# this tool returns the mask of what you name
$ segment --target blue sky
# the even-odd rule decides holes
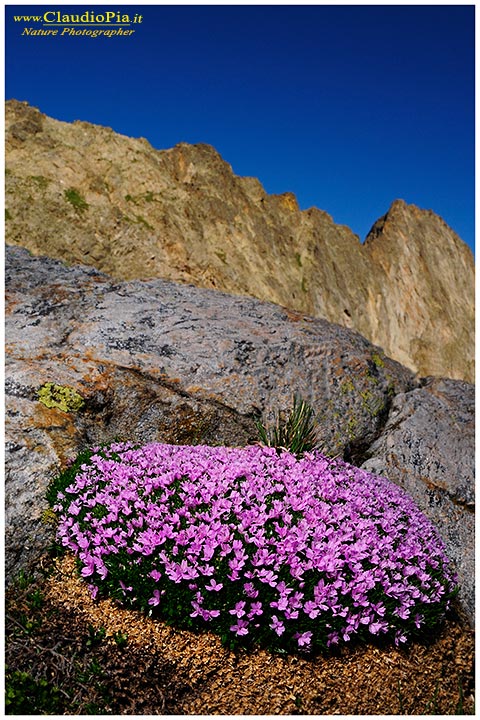
[[[26,100],[51,117],[68,121],[79,119],[106,125],[125,135],[146,137],[156,149],[165,149],[181,141],[211,143],[238,174],[258,177],[269,193],[295,192],[302,210],[314,205],[330,213],[336,222],[348,225],[363,240],[373,224],[397,197],[436,212],[473,248],[474,238],[474,49],[474,5],[326,6],[322,5],[192,6],[86,4],[82,5],[7,5],[5,32],[6,97]],[[22,36],[24,27],[40,28],[42,24],[12,21],[15,15],[40,15],[53,9],[69,14],[118,10],[123,14],[142,14],[143,20],[130,37]]]

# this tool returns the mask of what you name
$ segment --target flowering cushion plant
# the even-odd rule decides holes
[[[81,574],[89,583],[93,596],[102,591],[129,605],[147,610],[184,627],[207,627],[220,634],[224,642],[257,642],[271,648],[318,650],[353,639],[380,636],[402,643],[410,636],[435,624],[443,615],[456,590],[456,581],[435,528],[402,490],[385,479],[313,451],[300,458],[268,447],[252,446],[244,448],[150,444],[139,448],[127,443],[116,443],[84,454],[50,486],[48,497],[59,518],[58,537],[62,545],[77,554]]]

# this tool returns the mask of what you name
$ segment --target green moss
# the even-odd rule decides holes
[[[351,441],[355,438],[358,427],[358,423],[356,419],[352,416],[350,416],[347,424],[346,431],[348,439]]]
[[[352,381],[353,380],[348,379],[343,382],[340,387],[340,390],[343,395],[350,393],[355,391],[355,387]]]
[[[383,398],[374,393],[372,389],[369,388],[362,390],[357,389],[353,381],[349,378],[344,381],[340,386],[340,391],[343,396],[352,393],[357,394],[361,400],[363,409],[367,411],[372,417],[376,417],[385,409],[385,403]],[[367,368],[365,372],[365,376],[370,382],[372,388],[378,384],[377,378],[371,376]]]
[[[362,399],[362,404],[364,409],[373,417],[377,417],[385,408],[385,404],[382,398],[376,397],[373,393],[368,390],[366,390],[362,392],[361,391],[360,395]]]
[[[154,195],[152,191],[148,191],[144,197],[144,200],[147,202],[152,202],[154,199]]]
[[[142,224],[150,230],[153,231],[154,229],[141,215],[137,215],[136,218],[137,223]]]
[[[220,260],[224,263],[226,264],[226,255],[225,251],[221,250],[217,251],[215,251],[215,253]]]
[[[5,209],[5,221],[11,220],[12,218],[12,216],[8,209]]]
[[[41,189],[46,189],[50,181],[49,179],[43,176],[39,175],[40,176],[31,176],[31,180],[35,181],[37,184]]]
[[[86,210],[90,206],[75,188],[70,188],[66,190],[65,189],[64,194],[66,199],[77,211],[82,212]]]
[[[295,253],[295,257],[299,268],[303,267],[302,266],[301,256],[299,252]]]
[[[84,404],[84,399],[74,389],[67,386],[57,385],[51,382],[46,382],[37,392],[39,401],[48,408],[57,408],[65,412],[76,412],[82,408]]]
[[[61,706],[61,694],[59,688],[42,678],[34,679],[29,673],[11,669],[7,667],[5,677],[5,710],[7,715],[38,715],[56,714]]]
[[[365,391],[360,391],[360,396],[362,399],[364,407],[368,402],[372,401],[373,396],[371,391],[369,390],[363,390]]]

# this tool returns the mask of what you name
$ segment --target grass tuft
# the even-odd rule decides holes
[[[297,456],[301,456],[305,453],[319,448],[318,435],[314,409],[305,401],[295,394],[293,402],[293,407],[286,418],[282,412],[278,412],[275,426],[267,428],[259,418],[256,422],[260,442],[267,447],[273,447],[279,450],[287,450]]]

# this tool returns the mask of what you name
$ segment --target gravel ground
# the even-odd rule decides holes
[[[9,673],[15,670],[27,672],[37,681],[43,677],[55,691],[49,697],[57,705],[47,714],[182,715],[321,715],[474,714],[473,675],[474,635],[453,611],[434,638],[399,649],[377,645],[345,647],[334,654],[310,659],[298,656],[274,655],[264,650],[233,652],[223,647],[217,637],[209,633],[198,634],[178,630],[131,610],[125,610],[109,600],[92,601],[85,583],[76,576],[73,557],[57,558],[40,579],[12,587],[6,597],[6,661]]]

